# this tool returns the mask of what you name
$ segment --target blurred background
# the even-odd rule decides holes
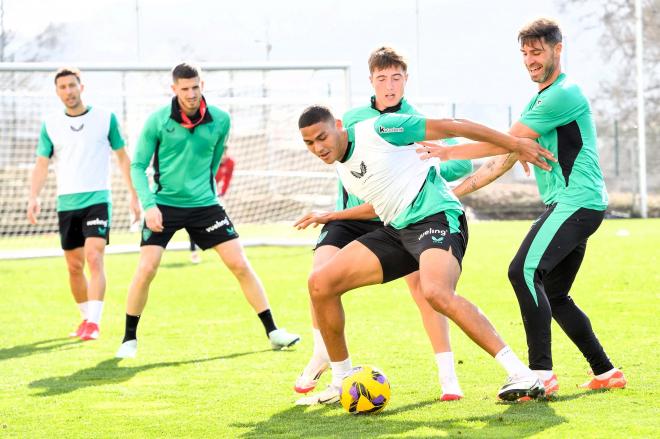
[[[408,57],[410,77],[405,97],[429,116],[468,118],[505,131],[537,90],[524,69],[516,37],[519,28],[537,16],[558,18],[564,32],[563,70],[579,84],[591,101],[599,132],[600,157],[611,198],[610,217],[640,216],[640,172],[647,172],[648,216],[660,216],[660,174],[654,171],[660,163],[660,0],[642,0],[644,93],[646,117],[646,170],[640,168],[638,148],[635,54],[635,2],[631,0],[450,1],[446,0],[379,0],[310,2],[299,0],[227,2],[223,1],[111,0],[53,2],[32,0],[0,0],[0,250],[34,248],[57,242],[54,182],[52,176],[42,195],[42,220],[37,227],[28,225],[24,215],[31,171],[42,115],[62,108],[53,88],[53,71],[61,65],[76,65],[83,69],[84,103],[108,108],[118,115],[130,152],[148,114],[169,101],[169,68],[185,59],[203,65],[207,101],[229,111],[233,121],[228,153],[236,160],[236,174],[224,202],[236,224],[287,224],[309,209],[331,209],[336,195],[335,173],[307,152],[299,138],[296,121],[301,109],[314,102],[331,106],[338,115],[353,106],[368,105],[371,94],[367,58],[374,48],[390,44]],[[472,217],[478,219],[533,218],[543,209],[533,181],[517,167],[493,185],[464,199]],[[117,172],[113,185],[113,230],[120,232],[130,229],[125,190]],[[135,245],[137,237],[126,238]]]

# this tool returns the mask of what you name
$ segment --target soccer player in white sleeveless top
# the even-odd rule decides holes
[[[103,261],[105,246],[108,242],[111,225],[110,166],[111,152],[115,153],[120,170],[130,193],[130,208],[135,218],[139,219],[140,211],[137,195],[132,186],[130,175],[130,160],[124,148],[124,144],[115,115],[111,112],[98,107],[85,106],[81,98],[85,86],[81,83],[79,70],[74,68],[62,68],[55,73],[55,92],[65,106],[64,110],[45,117],[41,130],[37,151],[36,163],[31,176],[31,184],[27,210],[29,223],[36,224],[40,213],[40,202],[38,197],[47,179],[50,159],[54,162],[57,184],[57,207],[60,238],[68,269],[70,288],[83,320],[71,335],[86,341],[98,338],[106,284]],[[86,262],[90,275],[88,280],[83,271]]]

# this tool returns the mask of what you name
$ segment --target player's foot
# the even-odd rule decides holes
[[[329,362],[321,362],[318,366],[314,367],[307,366],[296,380],[295,384],[294,389],[297,393],[302,393],[304,394],[309,392],[315,388],[321,375],[327,370],[329,366]]]
[[[528,397],[531,399],[535,399],[543,396],[545,392],[543,384],[534,374],[530,376],[516,377],[508,376],[506,383],[503,385],[498,393],[498,397],[500,400],[512,402],[521,400],[521,398]]]
[[[330,404],[338,402],[340,398],[340,390],[332,385],[328,385],[328,387],[324,390],[311,395],[303,397],[299,399],[294,403],[297,405],[302,405],[304,406],[322,404]]]
[[[556,397],[559,389],[558,379],[556,375],[552,373],[552,375],[548,380],[543,380],[543,384],[545,391],[544,397],[547,399],[551,399]],[[522,402],[529,401],[533,399],[528,396],[524,396],[518,399],[518,402]]]
[[[603,379],[598,379],[597,377],[593,377],[590,381],[578,386],[581,388],[592,390],[608,389],[619,388],[625,388],[627,381],[623,373],[619,370],[615,369],[614,373],[607,378]]]
[[[201,263],[201,258],[200,254],[196,251],[195,251],[191,253],[190,258],[192,264],[197,264]]]
[[[135,358],[137,351],[137,340],[133,339],[122,343],[117,352],[115,356],[117,358]]]
[[[459,400],[463,398],[462,394],[442,393],[441,398],[440,396],[440,401],[444,402],[451,401],[455,401]]]
[[[100,329],[98,324],[91,322],[87,322],[80,337],[81,340],[85,341],[98,339],[100,334]]]
[[[79,337],[83,334],[85,326],[86,326],[87,322],[87,320],[83,320],[74,332],[69,333],[69,337]]]
[[[441,394],[440,401],[454,401],[459,400],[463,398],[463,393],[458,381],[457,377],[454,375],[450,377],[445,377],[440,381],[441,385]]]
[[[294,334],[288,333],[285,328],[280,328],[270,332],[268,335],[269,339],[274,350],[280,350],[294,345],[300,341],[300,337],[298,334]]]

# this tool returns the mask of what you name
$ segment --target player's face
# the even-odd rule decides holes
[[[397,105],[403,97],[408,76],[401,66],[391,67],[380,70],[375,70],[370,77],[370,81],[374,89],[377,109],[382,111],[386,108]]]
[[[182,110],[189,115],[196,113],[200,106],[202,97],[203,83],[199,77],[193,78],[178,78],[172,86],[173,91],[177,97],[178,102]]]
[[[556,72],[559,65],[559,56],[561,52],[561,43],[558,43],[554,46],[549,45],[542,38],[523,45],[520,50],[522,54],[524,63],[530,75],[531,80],[540,84],[543,88],[549,82],[554,80],[553,74]]]
[[[57,78],[55,85],[56,87],[56,93],[68,110],[69,109],[76,109],[82,105],[81,96],[84,86],[78,82],[78,79],[73,75],[68,75]]]
[[[343,157],[343,152],[341,146],[341,140],[340,133],[341,123],[338,119],[335,124],[328,121],[323,121],[307,127],[300,129],[301,134],[308,150],[318,157],[327,164],[331,164],[339,160]]]

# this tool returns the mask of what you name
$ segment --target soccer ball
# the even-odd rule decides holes
[[[368,414],[380,412],[390,400],[390,385],[388,380],[384,374],[377,368],[370,366],[357,366],[352,369],[343,380],[341,390],[340,401],[345,410],[352,414]]]

